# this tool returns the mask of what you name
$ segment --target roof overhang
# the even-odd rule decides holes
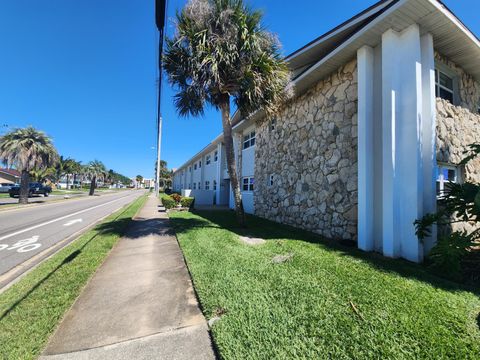
[[[480,42],[443,3],[436,0],[399,0],[391,3],[389,7],[354,34],[295,78],[294,82],[297,94],[302,93],[320,79],[335,71],[343,64],[355,57],[358,49],[365,45],[375,47],[381,43],[382,34],[391,29],[400,32],[413,24],[419,24],[422,34],[431,33],[434,39],[434,48],[461,67],[478,81],[480,81]]]

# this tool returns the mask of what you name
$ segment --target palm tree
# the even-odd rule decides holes
[[[189,0],[181,12],[177,13],[177,30],[175,36],[166,40],[166,50],[163,60],[163,66],[169,78],[170,83],[179,90],[173,99],[180,116],[195,115],[202,115],[207,102],[221,112],[224,145],[226,152],[227,166],[234,195],[236,213],[240,225],[246,225],[235,161],[232,132],[231,105],[232,100],[242,116],[246,117],[258,110],[263,110],[268,117],[278,112],[280,104],[287,99],[287,87],[290,77],[286,64],[280,54],[280,45],[275,36],[266,30],[261,24],[262,16],[260,12],[251,10],[240,0]]]
[[[43,132],[30,126],[25,128],[15,129],[0,137],[0,157],[16,167],[21,173],[21,183],[19,199],[19,204],[26,204],[28,201],[30,171],[44,169],[54,165],[58,158],[58,154],[50,138]]]
[[[137,189],[139,188],[139,183],[141,186],[141,184],[143,180],[143,176],[141,175],[137,175],[136,177],[136,181]]]
[[[76,185],[77,177],[80,173],[81,174],[83,166],[82,166],[81,162],[73,160],[72,159],[71,170],[71,171],[73,175],[73,187],[77,186]]]
[[[29,172],[31,178],[38,182],[42,182],[48,180],[52,181],[55,177],[56,170],[55,167],[50,167],[46,168],[34,169]]]
[[[105,166],[102,162],[98,160],[94,160],[89,163],[86,168],[86,171],[91,178],[91,181],[89,195],[93,197],[95,189],[96,185],[96,182],[98,177],[104,178],[106,170]]]

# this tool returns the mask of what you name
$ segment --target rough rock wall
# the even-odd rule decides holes
[[[459,106],[455,106],[448,101],[438,98],[436,102],[437,116],[437,161],[440,162],[454,165],[458,165],[464,157],[464,152],[471,143],[480,143],[480,114],[478,114],[478,106],[480,102],[480,86],[478,82],[461,68],[441,55],[436,52],[436,60],[441,62],[446,65],[456,73],[458,77],[459,98],[460,102]],[[465,167],[460,169],[463,175],[463,180],[480,184],[480,159],[478,158],[468,163]],[[452,230],[465,230],[470,231],[474,229],[474,224],[464,223],[452,224]],[[441,232],[449,232],[451,229],[445,229]]]
[[[265,120],[257,124],[255,159],[255,211],[256,215],[278,222],[293,225],[332,238],[356,240],[357,234],[357,63],[354,59],[327,78],[319,82],[306,93],[291,101],[277,118],[275,129],[271,130],[269,121]],[[272,174],[274,185],[268,184]]]

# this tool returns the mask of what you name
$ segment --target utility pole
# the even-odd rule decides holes
[[[158,88],[157,111],[157,168],[156,173],[155,188],[156,196],[159,196],[160,169],[161,167],[161,145],[162,127],[161,104],[162,76],[162,59],[163,51],[164,33],[166,12],[167,4],[167,0],[155,0],[155,20],[157,28],[159,32],[158,53],[158,68],[159,72],[158,81]]]

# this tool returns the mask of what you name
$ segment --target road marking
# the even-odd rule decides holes
[[[7,235],[0,237],[0,241],[2,241],[9,238],[29,231],[48,225],[80,214],[97,208],[102,207],[115,202],[122,200],[128,196],[126,196],[98,205],[67,215],[36,225]]]
[[[84,220],[80,218],[79,219],[71,220],[64,224],[64,226],[69,226],[73,225],[77,223],[80,223]]]
[[[37,243],[39,236],[37,235],[30,238],[18,241],[10,246],[11,245],[5,244],[0,244],[0,251],[5,250],[17,250],[18,253],[26,252],[38,249],[42,245],[39,243]]]

